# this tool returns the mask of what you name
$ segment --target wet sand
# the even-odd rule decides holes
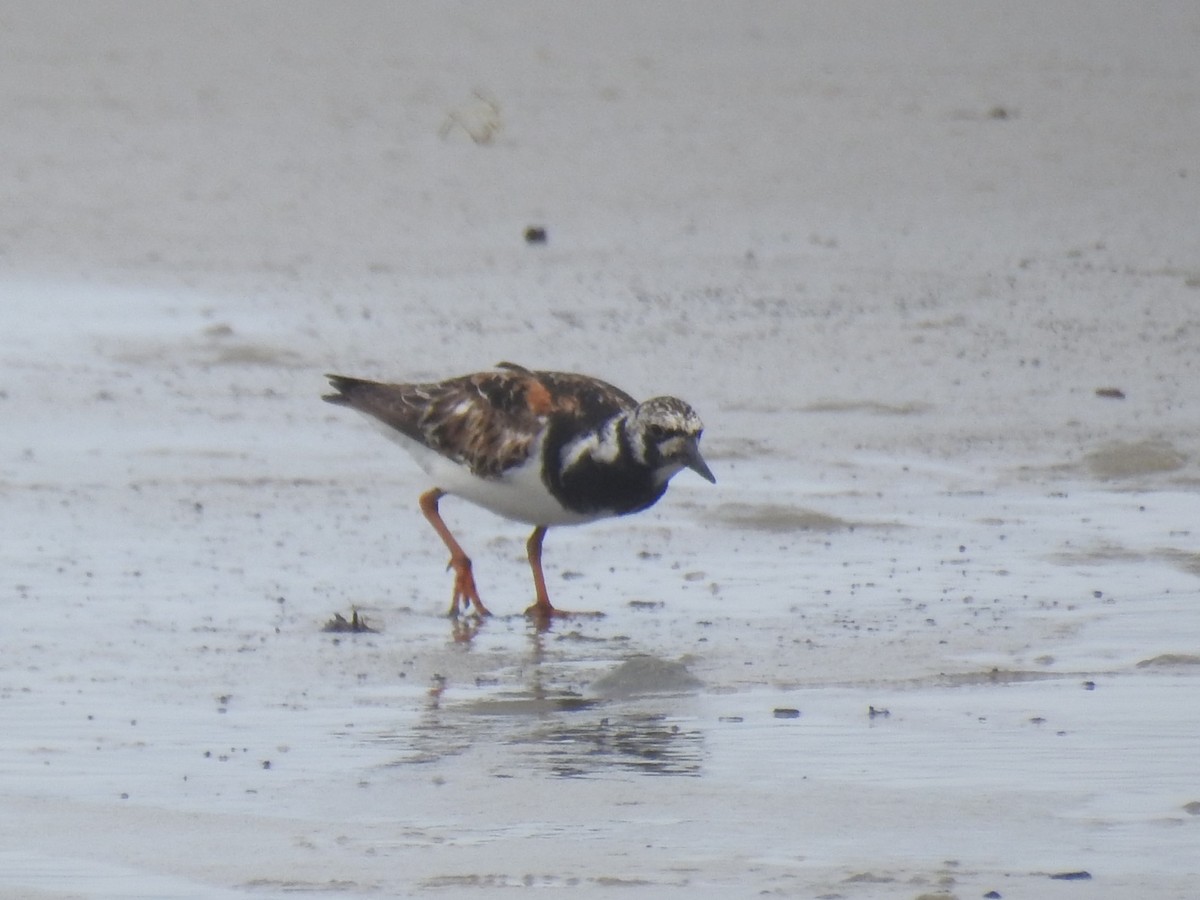
[[[66,15],[31,5],[0,13],[5,198],[0,243],[5,613],[0,639],[0,898],[488,897],[524,889],[586,897],[1191,898],[1197,889],[1200,626],[1195,518],[1200,415],[1192,398],[1198,357],[1196,13],[1184,5],[708,7],[685,18],[663,6],[504,7],[293,6],[117,4]],[[548,534],[544,562],[556,603],[590,613],[538,632],[518,614],[531,599],[523,529],[447,498],[442,510],[473,557],[491,620],[451,623],[443,547],[416,510],[420,470],[361,422],[319,402],[325,370],[404,379],[458,374],[502,360],[595,373],[639,395],[678,393],[701,411],[716,487],[684,474],[647,514]],[[357,615],[373,632],[324,632],[330,619]]]

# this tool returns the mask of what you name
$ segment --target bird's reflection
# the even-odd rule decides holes
[[[547,647],[553,633],[531,622],[527,635],[527,649],[519,667],[521,683],[500,677],[483,688],[478,678],[464,697],[448,676],[433,675],[416,722],[404,729],[363,737],[396,745],[400,752],[393,766],[431,763],[466,754],[486,755],[489,768],[499,777],[526,771],[532,766],[559,777],[591,777],[617,773],[670,776],[698,776],[703,770],[704,732],[684,726],[672,713],[673,697],[664,697],[626,702],[593,698],[559,686],[563,675]],[[459,625],[473,627],[467,643],[479,633],[479,622],[456,622],[451,641],[459,643]]]

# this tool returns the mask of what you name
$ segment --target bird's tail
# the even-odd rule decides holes
[[[333,393],[322,395],[322,399],[335,405],[354,406],[355,395],[360,394],[364,389],[376,386],[377,382],[333,374],[326,374],[328,380],[337,393]]]

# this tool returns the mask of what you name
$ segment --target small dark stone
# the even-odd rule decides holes
[[[1049,876],[1051,879],[1072,881],[1081,880],[1090,880],[1092,877],[1090,873],[1084,870],[1076,871],[1058,873],[1054,873]]]
[[[793,708],[775,708],[773,712],[774,718],[787,719],[799,718],[801,714],[800,710]]]
[[[535,226],[531,225],[526,228],[524,234],[524,238],[527,244],[534,245],[539,245],[547,243],[548,237],[546,228],[543,226]]]
[[[635,600],[628,601],[628,607],[635,610],[655,610],[665,608],[665,603],[661,601]]]
[[[1091,691],[1095,690],[1096,686],[1095,682],[1091,680],[1083,681],[1083,688],[1086,690]]]
[[[982,895],[987,900],[999,900],[1002,896],[998,891],[992,890]]]
[[[1121,389],[1113,387],[1108,387],[1104,388],[1096,388],[1095,395],[1102,398],[1123,400],[1127,396]]]

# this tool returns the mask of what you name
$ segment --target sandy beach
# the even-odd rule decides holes
[[[1200,894],[1200,549],[1196,530],[1200,453],[1200,8],[1188,3],[381,3],[0,3],[0,388],[4,619],[0,653],[0,898],[498,897],[528,891],[579,898],[799,897],[844,900],[1192,898]],[[500,361],[602,376],[638,397],[678,394],[700,411],[715,487],[686,471],[647,513],[548,533],[545,571],[557,604],[595,613],[536,630],[520,614],[532,599],[522,527],[447,497],[442,512],[471,554],[491,620],[452,623],[444,549],[417,509],[422,471],[358,417],[320,402],[326,371],[408,382],[484,369]],[[371,632],[323,630],[357,612]]]

